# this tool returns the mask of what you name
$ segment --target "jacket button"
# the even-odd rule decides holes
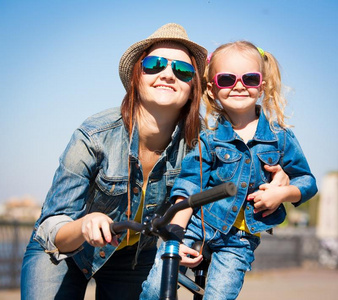
[[[248,185],[244,182],[242,182],[241,185],[242,188],[246,188],[247,186]]]
[[[229,154],[225,154],[224,158],[227,160],[231,157],[230,156]]]
[[[222,230],[226,231],[228,227],[229,226],[225,225],[222,227]]]
[[[235,212],[239,209],[238,208],[237,206],[233,206],[232,209],[233,212]]]
[[[245,207],[247,208],[245,209],[250,210],[250,207],[248,206]]]
[[[102,249],[99,253],[99,254],[101,258],[105,258],[105,253]]]
[[[88,270],[84,268],[83,267],[82,271],[84,274],[88,274]]]
[[[272,158],[270,156],[268,159],[269,164],[270,163],[272,163]]]
[[[138,187],[134,187],[133,189],[133,193],[137,194],[139,191]]]
[[[247,158],[245,161],[246,164],[249,164],[251,162],[250,158]]]
[[[251,227],[251,228],[252,233],[255,229],[254,227]]]

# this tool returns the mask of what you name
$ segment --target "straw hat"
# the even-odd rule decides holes
[[[129,88],[133,70],[135,64],[143,52],[145,50],[155,43],[163,41],[176,41],[185,46],[192,53],[196,60],[197,65],[200,76],[202,78],[204,73],[205,63],[207,55],[207,50],[201,46],[189,40],[188,36],[184,28],[180,25],[174,23],[170,23],[161,27],[157,30],[151,35],[147,38],[134,44],[128,48],[122,56],[120,60],[119,69],[119,74],[122,82],[126,90]]]

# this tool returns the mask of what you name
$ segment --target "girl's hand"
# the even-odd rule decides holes
[[[109,225],[113,222],[111,218],[102,213],[96,212],[95,213],[91,213],[85,216],[82,221],[82,234],[86,241],[91,245],[95,247],[102,247],[109,243],[110,243],[114,246],[118,245],[117,237],[112,235],[110,230]]]
[[[180,244],[179,253],[182,259],[180,263],[182,265],[191,268],[195,267],[200,264],[203,259],[203,256],[199,254],[199,252],[195,250],[190,248],[183,244]],[[194,257],[190,257],[187,255],[190,255]]]

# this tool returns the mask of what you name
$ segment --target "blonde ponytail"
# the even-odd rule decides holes
[[[262,57],[264,63],[263,74],[263,79],[265,83],[264,93],[262,101],[262,107],[266,116],[270,124],[273,128],[273,122],[276,121],[282,128],[291,127],[285,123],[285,119],[287,118],[284,113],[287,102],[282,93],[282,89],[281,76],[278,62],[274,56],[271,53],[264,51],[264,55]]]

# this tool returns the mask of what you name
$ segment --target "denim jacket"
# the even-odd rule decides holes
[[[119,108],[113,108],[102,112],[87,119],[74,133],[66,149],[60,158],[60,163],[43,206],[41,215],[35,225],[35,232],[34,237],[51,256],[52,261],[56,263],[65,258],[72,256],[75,261],[88,279],[105,263],[114,252],[116,248],[109,244],[102,248],[92,246],[85,242],[81,248],[71,253],[61,254],[54,244],[55,235],[63,224],[78,219],[91,212],[101,212],[106,214],[115,221],[127,220],[128,154],[131,158],[131,214],[130,219],[134,219],[141,199],[143,182],[142,167],[138,158],[138,131],[136,125],[133,130],[131,143],[129,143],[129,135],[124,126]],[[165,203],[169,203],[169,195],[174,182],[180,171],[181,162],[186,152],[186,147],[183,135],[182,124],[178,124],[172,136],[172,140],[155,165],[149,175],[145,196],[142,219],[152,215]],[[139,244],[150,243],[149,238],[142,237]]]
[[[290,179],[290,184],[298,187],[301,193],[301,200],[293,205],[297,206],[313,197],[317,191],[316,181],[311,172],[305,157],[296,138],[291,130],[282,128],[275,124],[276,129],[272,130],[262,110],[260,114],[257,128],[254,137],[246,144],[236,133],[229,122],[223,117],[218,117],[218,127],[214,130],[206,130],[200,135],[202,155],[202,190],[207,189],[228,181],[233,182],[237,188],[237,195],[203,206],[204,221],[225,234],[229,232],[237,217],[240,209],[244,208],[245,221],[251,233],[257,233],[271,228],[283,222],[286,216],[286,212],[283,204],[271,215],[262,218],[262,213],[253,213],[253,203],[246,200],[247,195],[257,190],[260,185],[271,181],[271,174],[262,167],[266,164],[271,165],[280,164],[283,169]],[[182,163],[182,170],[172,189],[171,202],[178,196],[182,196],[186,198],[190,195],[200,192],[200,174],[199,151],[197,147],[185,157]],[[202,215],[199,210],[197,216]]]

